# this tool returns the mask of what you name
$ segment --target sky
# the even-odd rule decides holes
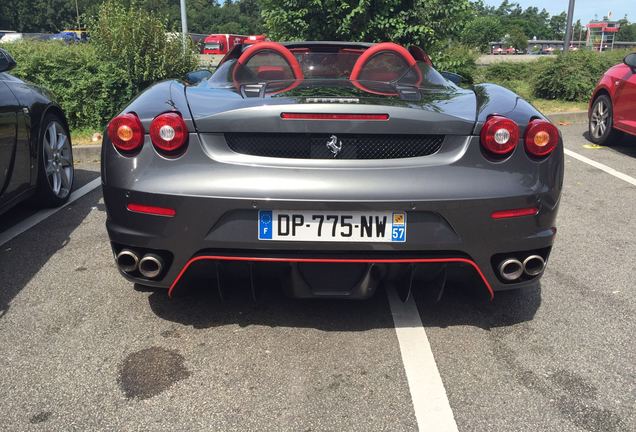
[[[592,19],[596,13],[598,19],[602,19],[604,15],[607,15],[608,11],[612,11],[613,19],[622,19],[627,13],[628,19],[632,22],[636,22],[636,0],[575,0],[574,22],[579,18],[584,25]],[[553,15],[564,11],[567,12],[569,0],[510,0],[513,2],[520,4],[524,9],[530,6],[538,7],[540,10],[544,8]],[[485,4],[496,6],[501,4],[502,0],[484,0]]]

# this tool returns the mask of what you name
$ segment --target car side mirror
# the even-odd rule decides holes
[[[188,72],[185,76],[185,80],[188,84],[193,85],[210,78],[212,74],[209,70],[198,70],[196,71]]]
[[[451,72],[446,71],[442,71],[441,74],[444,78],[454,83],[454,84],[459,86],[465,79],[464,77],[458,74]]]
[[[3,49],[0,49],[0,73],[9,71],[15,67],[16,66],[16,62],[15,61],[8,52]]]
[[[624,57],[623,61],[624,63],[625,64],[631,68],[633,73],[636,73],[636,53],[631,53]]]

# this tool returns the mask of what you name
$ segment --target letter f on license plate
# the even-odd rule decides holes
[[[367,212],[355,211],[350,212],[274,210],[261,210],[258,214],[258,240],[297,241],[339,242],[406,242],[407,220],[406,212],[382,211],[371,211]]]

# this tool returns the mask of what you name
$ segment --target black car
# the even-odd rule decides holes
[[[17,65],[14,59],[4,50],[0,48],[0,214],[20,202],[29,199],[37,206],[46,207],[59,206],[68,200],[73,185],[74,172],[71,142],[67,121],[61,107],[53,101],[48,92],[34,85],[23,81],[7,73]]]

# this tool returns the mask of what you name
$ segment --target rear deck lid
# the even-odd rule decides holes
[[[387,83],[340,80],[304,80],[290,88],[292,82],[284,82],[217,86],[207,83],[187,88],[186,94],[197,130],[203,132],[322,133],[326,131],[332,133],[411,134],[470,135],[474,127],[476,115],[476,98],[474,92],[453,86],[438,88],[424,89],[398,83]],[[330,114],[344,115],[339,118]]]

